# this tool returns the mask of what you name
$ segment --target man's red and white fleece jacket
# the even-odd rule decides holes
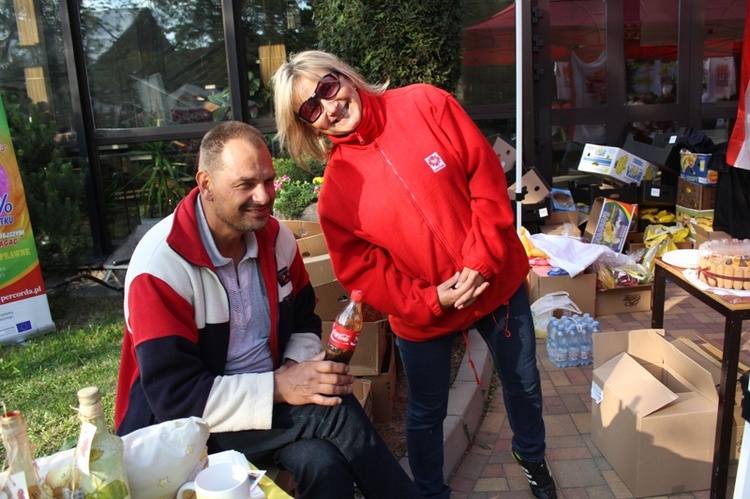
[[[209,423],[212,432],[229,432],[271,428],[273,405],[273,372],[224,375],[230,331],[230,313],[228,296],[201,241],[195,212],[197,187],[179,204],[174,213],[159,223],[143,237],[131,258],[125,284],[125,330],[116,402],[115,423],[118,434],[123,435],[146,426],[168,420],[193,416],[201,417]],[[321,350],[321,320],[314,314],[315,296],[292,232],[272,217],[266,228],[255,232],[259,249],[258,260],[269,301],[271,321],[270,344],[276,368],[286,358],[298,361],[306,360]]]

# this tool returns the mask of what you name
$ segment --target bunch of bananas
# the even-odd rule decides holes
[[[519,236],[529,258],[548,258],[548,255],[543,251],[538,248],[534,245],[529,232],[525,227],[521,227],[521,230]]]
[[[659,224],[672,223],[676,221],[676,215],[673,213],[666,210],[659,210],[656,208],[648,208],[642,210],[641,215],[641,219],[648,220],[652,224]]]

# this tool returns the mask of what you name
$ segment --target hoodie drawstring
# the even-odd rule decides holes
[[[484,386],[477,372],[475,364],[471,356],[471,352],[469,343],[468,338],[468,330],[463,328],[462,332],[464,343],[465,343],[468,360],[473,372],[477,385],[482,387]],[[508,327],[509,321],[509,302],[505,304],[506,309],[506,313],[505,324],[503,329],[505,336],[509,338],[512,334]],[[494,315],[495,314],[491,314],[494,324],[499,327],[499,325]]]

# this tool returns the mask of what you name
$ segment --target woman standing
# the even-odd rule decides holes
[[[503,395],[513,434],[511,453],[527,474],[535,498],[556,498],[555,485],[545,462],[545,434],[539,373],[536,366],[534,327],[524,282],[529,268],[525,251],[517,235],[503,170],[496,153],[451,94],[424,83],[386,91],[386,85],[371,85],[350,66],[329,53],[306,50],[280,67],[273,78],[279,140],[298,164],[306,164],[310,159],[328,161],[317,209],[335,273],[345,289],[364,289],[367,303],[388,314],[408,381],[407,444],[410,467],[422,496],[445,498],[451,494],[443,475],[443,421],[446,416],[450,381],[450,360],[455,334],[475,327],[490,347],[503,389]]]

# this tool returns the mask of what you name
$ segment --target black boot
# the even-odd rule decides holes
[[[529,461],[523,458],[511,447],[511,452],[515,460],[522,468],[528,480],[533,496],[538,499],[557,499],[555,482],[550,473],[545,460],[537,462]]]

